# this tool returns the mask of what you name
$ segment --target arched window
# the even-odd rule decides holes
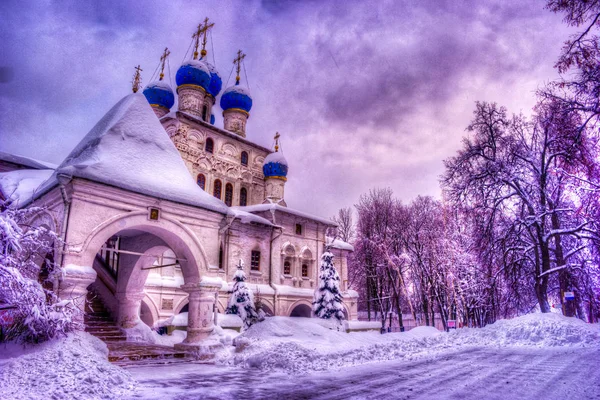
[[[286,260],[284,263],[284,272],[283,270],[284,275],[291,275],[291,266],[290,262]]]
[[[209,137],[206,141],[205,147],[205,151],[211,153],[213,153],[214,149],[214,141],[210,138]]]
[[[240,191],[240,206],[247,206],[247,189],[245,188],[241,188]]]
[[[308,277],[309,275],[309,269],[307,264],[302,264],[302,277]]]
[[[204,104],[202,112],[202,118],[203,120],[208,122],[209,118],[208,113],[208,106],[205,104]]]
[[[220,199],[221,199],[222,185],[221,181],[218,179],[214,181],[213,196]]]
[[[206,181],[206,177],[202,174],[199,174],[197,177],[197,184],[201,189],[205,190]]]
[[[231,183],[227,183],[226,185],[225,192],[225,204],[230,207],[232,206],[233,191],[233,187]]]
[[[242,151],[241,154],[241,164],[245,166],[248,166],[248,153],[246,151]]]

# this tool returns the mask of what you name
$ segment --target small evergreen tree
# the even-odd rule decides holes
[[[240,258],[234,278],[235,283],[234,284],[233,291],[229,300],[226,312],[228,314],[234,314],[240,316],[240,317],[244,323],[245,330],[253,324],[258,321],[259,317],[255,309],[253,296],[251,291],[248,288],[245,282],[246,276],[243,270],[244,263]]]
[[[327,319],[335,318],[339,321],[344,319],[342,300],[341,292],[339,288],[340,278],[334,267],[333,262],[334,255],[327,248],[326,251],[321,257],[321,262],[319,276],[319,282],[318,287],[314,292],[313,311],[316,316],[320,318]]]

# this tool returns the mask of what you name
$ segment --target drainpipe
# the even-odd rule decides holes
[[[271,232],[270,248],[269,257],[269,284],[272,289],[273,287],[274,293],[273,302],[274,308],[273,312],[276,314],[278,294],[278,290],[273,281],[272,255],[273,242],[282,235],[282,228],[277,226],[273,226]],[[276,237],[273,236],[275,229],[279,229],[279,233]],[[274,220],[274,214],[273,217]]]
[[[63,200],[64,208],[64,215],[61,233],[62,249],[59,266],[64,269],[64,261],[66,250],[67,243],[66,238],[68,227],[70,215],[71,207],[71,200],[69,200],[66,190],[66,185],[70,183],[72,179],[72,176],[65,174],[58,174],[57,179],[59,183],[59,187],[61,195]],[[59,278],[55,276],[53,284],[54,293],[58,293],[59,283]]]

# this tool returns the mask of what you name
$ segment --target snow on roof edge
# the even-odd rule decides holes
[[[57,165],[55,164],[39,160],[29,157],[0,151],[0,160],[11,163],[28,167],[34,169],[56,169]]]
[[[309,219],[318,222],[322,223],[329,226],[333,226],[337,227],[338,225],[333,221],[301,211],[286,207],[273,203],[271,204],[260,204],[248,206],[240,207],[232,207],[232,209],[244,211],[252,213],[257,212],[261,212],[274,210],[293,215]]]

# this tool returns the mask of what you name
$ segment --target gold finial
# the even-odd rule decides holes
[[[197,28],[196,32],[192,36],[195,40],[194,54],[193,58],[194,60],[198,58],[198,49],[200,45],[200,40],[202,36],[202,49],[200,53],[203,58],[207,53],[206,49],[207,39],[207,34],[210,29],[216,24],[212,23],[209,24],[209,17],[205,17],[204,23],[200,23]]]
[[[166,47],[160,59],[161,65],[161,72],[159,78],[159,80],[162,80],[164,77],[164,73],[165,63],[167,59],[167,58],[170,54],[170,52],[167,48]]]
[[[237,64],[236,69],[236,84],[239,84],[240,79],[241,63],[244,58],[247,55],[243,54],[241,50],[238,50],[237,56],[232,63]]]
[[[278,152],[279,146],[279,141],[280,135],[277,131],[275,137],[274,135],[275,143],[275,152]]]
[[[137,71],[135,71],[132,83],[132,87],[133,93],[137,93],[139,89],[141,86],[141,77],[140,73],[142,70],[139,64],[135,69]]]

